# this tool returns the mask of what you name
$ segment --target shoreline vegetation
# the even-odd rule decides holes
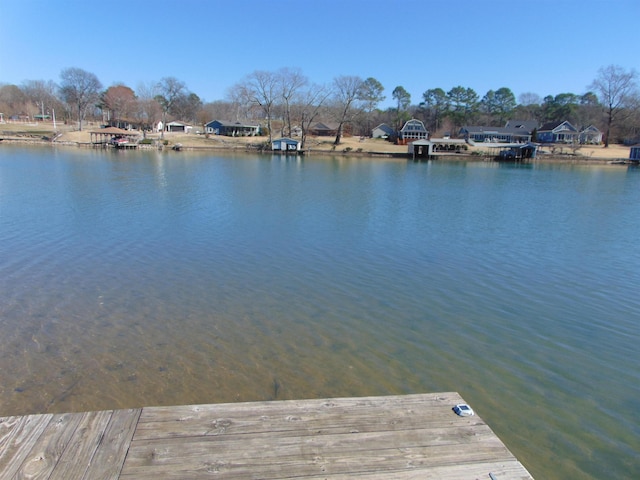
[[[16,123],[0,124],[0,146],[4,143],[25,143],[37,145],[92,147],[90,131],[99,131],[100,125],[90,123],[81,132],[67,125],[63,125],[55,131],[51,122],[34,124]],[[269,142],[266,137],[231,137],[190,133],[177,133],[165,132],[163,143],[159,133],[147,133],[146,137],[151,143],[139,145],[140,148],[157,149],[159,144],[170,151],[174,145],[180,145],[180,150],[195,151],[217,150],[234,151],[272,152],[259,148]],[[339,146],[334,146],[334,137],[308,137],[306,150],[307,154],[321,154],[354,156],[410,158],[406,145],[396,145],[383,139],[365,138],[344,136]],[[621,145],[610,145],[607,149],[602,145],[583,145],[578,148],[567,145],[545,145],[539,148],[537,157],[529,162],[544,162],[594,164],[609,164],[613,162],[629,161],[629,147]],[[493,159],[493,155],[482,144],[470,145],[465,153],[442,155],[443,160],[487,161]]]

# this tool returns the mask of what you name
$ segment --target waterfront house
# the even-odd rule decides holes
[[[570,122],[566,121],[560,122],[549,122],[540,127],[537,133],[537,141],[540,143],[566,143],[568,144],[577,143],[579,139],[579,131]]]
[[[394,129],[388,125],[383,123],[375,127],[372,131],[372,138],[385,138],[394,137],[395,133]]]
[[[583,129],[579,134],[579,144],[598,144],[602,143],[602,139],[603,135],[599,129],[593,125],[589,125],[589,126]]]
[[[484,143],[484,142],[493,143],[526,143],[531,141],[532,134],[537,126],[537,122],[533,121],[508,121],[504,127],[474,126],[463,126],[458,134],[468,141]]]
[[[206,133],[217,135],[230,136],[234,137],[239,136],[254,136],[259,135],[260,131],[259,125],[249,125],[238,122],[228,122],[219,120],[215,120],[205,124],[205,129]]]
[[[494,143],[513,143],[519,141],[526,141],[530,140],[531,134],[525,131],[514,131],[513,129],[505,127],[473,126],[462,126],[458,134],[463,138],[468,141],[481,143],[485,142]]]
[[[398,138],[397,143],[401,145],[406,145],[411,142],[417,140],[424,140],[428,138],[428,132],[423,123],[423,122],[417,119],[412,119],[407,121],[402,128],[398,133]]]
[[[309,134],[316,136],[333,136],[337,135],[338,125],[333,123],[328,123],[318,122],[309,128]],[[345,129],[343,125],[343,134]]]
[[[300,149],[300,142],[290,138],[284,137],[277,139],[273,140],[271,144],[272,146],[272,151],[276,152],[287,153],[297,153]]]

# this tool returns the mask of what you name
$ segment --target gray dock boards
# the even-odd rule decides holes
[[[69,414],[52,414],[0,418],[0,478],[75,479],[154,479],[164,478],[277,479],[339,479],[343,478],[374,479],[489,479],[491,473],[497,480],[533,478],[479,416],[457,417],[451,407],[464,401],[456,392],[376,397],[298,400],[162,407]]]

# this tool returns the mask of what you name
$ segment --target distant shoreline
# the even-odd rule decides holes
[[[529,160],[518,162],[511,161],[501,162],[494,160],[491,156],[486,156],[465,153],[453,155],[437,155],[427,160],[450,162],[490,162],[510,164],[561,164],[626,166],[634,164],[627,159],[613,160],[609,158],[546,154]],[[319,149],[315,150],[312,149],[299,157],[333,156],[337,157],[380,158],[407,160],[413,160],[409,154],[397,152],[376,152],[372,151],[362,152],[351,151],[347,152],[323,150]],[[0,138],[0,145],[5,144],[26,145],[48,147],[93,148],[90,144],[69,141],[55,142],[39,139],[9,138]],[[190,146],[182,145],[182,151],[191,152],[242,152],[266,155],[275,155],[270,151],[260,151],[253,149],[248,149],[239,145],[233,146]],[[140,145],[137,150],[158,150],[154,145]],[[171,151],[171,147],[164,147],[163,150]],[[416,159],[416,162],[425,161],[428,159]],[[178,156],[181,152],[175,152]]]
[[[340,145],[333,147],[332,137],[309,137],[305,155],[319,155],[379,158],[412,159],[405,145],[395,145],[380,139],[353,137],[344,137]],[[189,134],[166,133],[163,142],[167,142],[162,149],[169,150],[176,144],[180,144],[183,151],[203,152],[211,151],[244,152],[274,154],[269,150],[260,150],[257,145],[267,143],[267,137],[224,137]],[[569,153],[554,153],[546,152],[547,146],[542,147],[536,158],[520,163],[527,164],[546,163],[588,165],[630,165],[628,147],[613,145],[606,149],[601,146],[582,146],[576,155]],[[82,131],[69,131],[59,134],[53,141],[54,133],[46,124],[32,130],[3,131],[0,125],[3,136],[0,136],[0,144],[21,144],[62,147],[93,148],[90,134],[92,126]],[[469,146],[469,151],[464,153],[437,155],[431,160],[483,162],[495,161],[493,156],[482,150],[482,145]],[[159,149],[155,144],[137,146],[140,150]],[[158,133],[146,136],[151,140],[160,141]]]

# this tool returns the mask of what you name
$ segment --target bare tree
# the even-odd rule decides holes
[[[632,104],[638,99],[638,90],[636,81],[638,75],[635,70],[625,71],[622,67],[615,65],[608,65],[610,66],[600,68],[596,78],[588,88],[598,93],[605,110],[606,120],[605,148],[609,146],[611,130],[616,123],[633,114]]]
[[[325,107],[327,100],[331,94],[330,89],[326,86],[313,84],[300,96],[300,101],[294,107],[295,112],[300,121],[301,133],[301,148],[305,147],[307,140],[308,131],[312,123],[319,115]]]
[[[61,72],[61,80],[60,91],[62,96],[67,103],[77,108],[79,126],[79,130],[82,131],[82,121],[89,106],[96,104],[99,99],[99,92],[102,88],[102,85],[95,74],[86,71],[79,68],[72,67],[65,69]]]
[[[5,114],[12,113],[12,114],[27,113],[23,111],[27,107],[29,100],[24,91],[15,85],[2,85],[0,88],[0,107]]]
[[[164,131],[166,127],[166,122],[167,114],[175,107],[181,96],[184,96],[186,91],[186,87],[184,83],[174,77],[163,77],[157,85],[158,94],[154,97],[162,109],[162,124],[161,139],[164,139]]]
[[[308,84],[308,80],[306,76],[303,75],[300,69],[295,69],[283,68],[278,71],[278,77],[280,89],[280,94],[282,98],[284,119],[283,130],[286,129],[282,134],[290,137],[292,135],[291,116],[291,107],[297,93]]]
[[[338,113],[338,127],[334,145],[339,145],[343,134],[344,123],[352,120],[354,115],[358,113],[357,103],[361,96],[363,81],[359,76],[340,76],[335,78],[333,83],[334,89],[334,100]]]
[[[158,92],[157,87],[157,83],[139,83],[136,90],[137,96],[137,110],[135,115],[139,122],[146,127],[143,132],[153,124],[162,118],[162,110],[155,98]]]
[[[534,105],[540,105],[542,102],[542,98],[537,93],[529,92],[524,92],[518,96],[518,103],[523,106]]]
[[[228,100],[228,104],[232,109],[225,108],[224,113],[216,118],[230,120],[235,119],[236,122],[247,118],[248,109],[250,101],[250,96],[247,91],[247,86],[242,83],[238,83],[227,89],[226,96]]]
[[[239,111],[238,103],[230,101],[219,100],[211,102],[205,103],[201,111],[205,112],[206,122],[214,120],[234,120],[239,121],[238,111]]]
[[[273,72],[263,71],[255,71],[247,76],[242,83],[234,87],[241,95],[245,97],[247,102],[259,106],[263,111],[267,120],[267,126],[270,144],[272,141],[272,128],[271,124],[273,109],[279,93],[278,84],[279,86],[279,76]]]
[[[534,120],[540,123],[544,121],[542,107],[543,100],[541,96],[532,92],[526,92],[518,95],[518,103],[513,110],[513,118],[524,120]]]
[[[28,80],[22,83],[22,91],[27,98],[29,102],[35,105],[39,114],[43,115],[43,121],[46,114],[53,114],[55,109],[58,108],[59,113],[63,113],[60,107],[60,103],[55,94],[57,87],[53,81],[35,80]]]

